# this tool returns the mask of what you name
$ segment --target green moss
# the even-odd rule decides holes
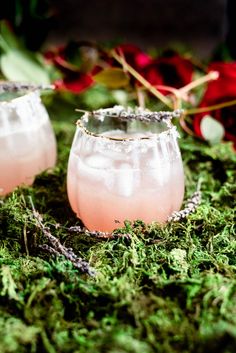
[[[74,129],[75,115],[69,115],[74,102],[67,101],[62,112],[58,107],[58,102],[48,102],[59,145],[58,166],[52,171],[38,176],[32,187],[20,188],[0,202],[0,212],[0,353],[43,352],[117,353],[192,352],[196,353],[236,352],[236,263],[235,210],[235,168],[236,156],[230,144],[222,144],[212,147],[184,135],[180,143],[185,167],[186,181],[186,198],[194,191],[200,175],[202,181],[203,201],[197,212],[191,215],[185,221],[160,227],[156,224],[146,225],[141,221],[126,225],[120,232],[132,234],[131,240],[124,238],[103,241],[83,235],[67,232],[68,227],[80,223],[73,214],[69,206],[66,194],[66,166]],[[89,262],[97,271],[97,276],[93,278],[82,274],[63,258],[57,259],[50,257],[37,247],[46,241],[35,225],[29,200],[29,195],[33,200],[35,207],[44,216],[44,222],[60,240]]]

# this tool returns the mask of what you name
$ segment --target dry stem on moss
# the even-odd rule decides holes
[[[175,221],[173,222],[179,221],[187,217],[192,213],[196,211],[196,210],[200,204],[201,200],[201,191],[199,190],[195,192],[194,193],[188,200],[187,200],[185,208],[182,210],[173,212],[169,218],[168,217],[168,222],[170,222]]]
[[[43,219],[41,215],[37,212],[35,208],[31,197],[30,196],[30,201],[32,208],[33,212],[33,216],[36,222],[36,226],[40,229],[48,241],[49,241],[50,245],[44,244],[40,246],[41,249],[46,251],[53,255],[58,256],[62,255],[74,265],[74,267],[91,276],[95,276],[95,271],[86,261],[74,254],[73,249],[69,248],[67,248],[63,245],[60,242],[56,237],[51,234],[49,227],[45,226],[43,223]]]

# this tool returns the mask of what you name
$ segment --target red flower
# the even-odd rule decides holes
[[[209,65],[209,71],[219,71],[219,79],[209,82],[205,93],[199,107],[206,107],[230,101],[236,99],[236,62],[230,62],[226,63],[222,62],[216,62]],[[236,118],[236,109],[235,105],[230,107],[227,107],[213,111],[210,111],[209,114],[217,120],[222,123],[225,129],[225,138],[234,142],[236,148],[236,126],[235,122]],[[198,114],[194,118],[194,130],[198,136],[202,136],[200,126],[201,121],[204,116],[208,114],[207,112]]]
[[[52,83],[55,85],[56,90],[67,91],[78,94],[85,90],[95,83],[91,74],[83,72],[81,62],[79,67],[73,63],[71,63],[69,59],[67,54],[68,50],[69,45],[67,46],[62,46],[58,47],[53,50],[46,52],[44,55],[47,60],[54,64],[56,68],[60,71],[62,75],[62,79],[59,79]],[[74,51],[80,47],[80,44],[73,43],[73,49]]]
[[[141,69],[145,67],[152,62],[152,58],[147,54],[137,47],[131,44],[124,44],[117,47],[116,50],[119,55],[123,55],[127,63],[132,66],[135,70],[140,72]]]
[[[82,92],[94,84],[94,83],[93,79],[91,75],[78,72],[77,73],[73,73],[73,75],[65,77],[65,78],[57,80],[54,83],[56,90],[63,91],[68,91],[73,93],[78,94]]]
[[[180,88],[186,85],[192,81],[193,69],[193,65],[190,60],[182,57],[178,54],[172,51],[168,51],[165,55],[152,61],[150,64],[145,67],[144,73],[145,77],[151,84],[156,85],[163,84],[161,85],[170,86],[176,88]],[[161,77],[161,83],[159,82]]]
[[[149,82],[153,85],[161,85],[170,86],[175,88],[179,88],[186,85],[192,81],[193,65],[190,60],[182,57],[174,51],[167,51],[163,56],[153,60],[150,56],[143,52],[138,48],[132,45],[122,45],[116,49],[119,54],[124,56],[125,60]],[[163,93],[167,93],[165,90]]]
[[[65,56],[64,51],[65,53],[65,46],[61,46],[51,50],[50,50],[45,53],[44,54],[45,59],[50,62],[54,64],[58,69],[62,70],[67,69],[71,69],[70,64],[66,59]]]

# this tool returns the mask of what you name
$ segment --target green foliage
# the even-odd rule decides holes
[[[236,242],[234,209],[236,188],[234,183],[236,155],[230,144],[219,144],[211,146],[184,135],[180,141],[186,176],[186,199],[194,190],[200,176],[202,181],[203,201],[197,212],[189,216],[187,220],[160,227],[156,224],[145,225],[141,220],[132,225],[128,221],[121,232],[131,234],[131,240],[124,238],[103,241],[95,238],[68,232],[68,227],[80,223],[70,209],[66,194],[66,166],[77,117],[71,108],[79,102],[65,97],[63,103],[59,96],[45,98],[56,131],[59,147],[58,165],[52,172],[40,174],[32,187],[20,188],[0,201],[0,353],[46,352],[104,353],[150,353],[163,352],[167,353],[188,352],[200,353],[235,352],[236,342]],[[91,263],[97,269],[97,276],[93,278],[83,275],[63,258],[55,259],[40,250],[38,246],[46,241],[35,225],[28,196],[33,199],[35,207],[43,216],[43,221],[62,242]],[[82,104],[86,109],[86,103],[81,95]]]
[[[205,140],[209,141],[211,144],[215,144],[220,142],[223,138],[225,133],[223,125],[215,119],[208,115],[205,115],[201,121],[200,127],[201,129],[202,134]]]
[[[5,21],[0,21],[0,66],[1,72],[6,79],[14,81],[19,81],[35,83],[42,84],[49,84],[51,80],[50,77],[55,74],[51,67],[44,65],[42,57],[40,54],[36,54],[26,50],[26,49],[19,40],[13,33],[6,23]]]
[[[32,0],[28,1],[22,0],[10,0],[5,2],[1,9],[0,18],[5,20],[10,23],[13,30],[22,41],[27,48],[31,50],[38,50],[47,37],[49,29],[52,28],[53,18],[55,14],[53,10],[52,2],[49,0]]]
[[[1,70],[4,75],[8,80],[38,83],[49,84],[50,82],[49,76],[46,70],[38,63],[31,59],[29,55],[25,52],[20,51],[18,50],[12,49],[1,55],[0,66],[1,64]]]

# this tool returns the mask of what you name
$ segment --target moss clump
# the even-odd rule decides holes
[[[210,147],[189,137],[183,137],[181,145],[186,175],[186,197],[193,193],[200,174],[202,180],[203,202],[196,212],[180,223],[169,224],[162,228],[156,224],[146,225],[141,221],[126,225],[120,232],[132,234],[131,239],[119,238],[104,241],[68,232],[68,227],[80,224],[71,211],[66,196],[65,180],[67,159],[74,129],[72,116],[68,122],[52,115],[56,108],[52,107],[51,113],[59,144],[58,166],[51,172],[38,176],[33,187],[18,189],[0,202],[0,212],[0,353],[46,352],[109,353],[153,353],[157,352],[232,353],[236,351],[236,248],[234,208],[235,198],[235,168],[236,156],[229,143]],[[28,196],[33,200],[35,207],[43,216],[44,222],[55,236],[96,268],[97,276],[93,278],[81,273],[63,258],[53,258],[38,248],[46,241],[35,225]]]

